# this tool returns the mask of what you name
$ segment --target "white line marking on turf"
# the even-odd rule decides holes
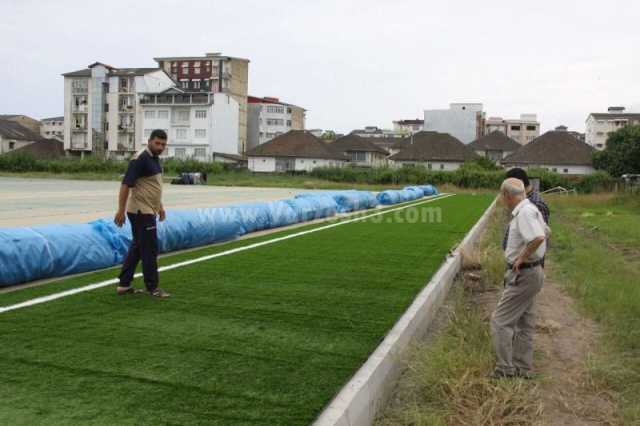
[[[453,196],[454,194],[442,194],[431,198],[415,203],[394,208],[371,214],[350,219],[300,232],[289,234],[285,236],[259,242],[213,254],[200,257],[194,259],[160,267],[157,271],[162,272],[182,267],[220,257],[244,251],[320,231],[358,221],[423,204]],[[83,292],[86,292],[118,283],[120,281],[116,278],[44,296],[39,297],[12,305],[0,307],[0,314],[3,313],[44,303]],[[135,273],[134,278],[142,277],[142,273]]]

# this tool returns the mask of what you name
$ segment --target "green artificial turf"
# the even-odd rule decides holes
[[[141,295],[117,297],[112,286],[0,315],[0,424],[98,424],[102,425],[183,424],[255,424],[266,425],[310,423],[366,359],[442,262],[449,249],[462,238],[491,202],[491,195],[458,195],[376,218],[344,225],[162,273],[162,286],[174,296],[164,301]],[[425,208],[441,208],[441,223],[409,223]],[[79,285],[95,282],[94,277],[114,273],[107,271],[72,279]],[[179,255],[193,258],[217,249],[211,248]],[[0,305],[5,305],[21,291],[0,296]],[[49,293],[71,284],[64,281],[51,286]],[[50,286],[22,291],[40,295]],[[251,244],[254,239],[217,247]],[[279,236],[275,234],[261,237],[267,239]]]

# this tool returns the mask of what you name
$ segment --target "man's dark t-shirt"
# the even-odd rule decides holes
[[[131,188],[131,193],[127,210],[130,213],[156,214],[161,210],[162,204],[162,169],[158,157],[154,155],[146,148],[135,155],[130,162],[122,183]]]

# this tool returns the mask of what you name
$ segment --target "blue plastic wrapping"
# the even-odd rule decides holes
[[[438,194],[438,192],[436,188],[432,185],[421,185],[420,187],[423,191],[425,196],[439,195]]]
[[[240,225],[241,225],[243,234],[257,231],[272,228],[272,219],[268,203],[264,202],[257,202],[253,203],[245,203],[229,206],[236,211]]]
[[[414,200],[422,197],[418,191],[412,190],[404,189],[402,190],[386,190],[378,193],[377,198],[380,204],[387,205],[395,204]]]
[[[342,213],[354,211],[376,207],[379,203],[375,195],[369,191],[347,190],[340,191],[323,191],[302,193],[297,195],[296,198],[316,197],[322,195],[332,197],[337,206],[337,212]]]
[[[269,216],[270,228],[285,226],[299,222],[298,215],[289,203],[283,200],[278,200],[276,201],[268,202],[266,207]]]
[[[425,196],[425,194],[423,188],[419,186],[408,186],[404,188],[403,189],[403,190],[407,190],[414,191],[418,194],[418,198]]]
[[[0,228],[0,285],[9,285],[17,283],[29,281],[40,277],[49,276],[52,272],[53,260],[47,246],[47,242],[44,237],[30,228],[19,227],[21,228]]]
[[[242,234],[242,228],[237,211],[233,208],[224,207],[220,208],[193,209],[189,210],[175,210],[167,211],[166,221],[158,222],[158,237],[160,253],[195,247],[235,238]]]

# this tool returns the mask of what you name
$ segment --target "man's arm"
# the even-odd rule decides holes
[[[517,258],[513,265],[513,271],[518,272],[521,264],[533,254],[545,240],[545,236],[538,236],[528,243],[520,254]]]
[[[118,199],[118,209],[114,219],[115,224],[120,227],[124,224],[126,219],[125,214],[126,210],[126,206],[129,194],[129,186],[126,184],[122,184],[120,188]]]

